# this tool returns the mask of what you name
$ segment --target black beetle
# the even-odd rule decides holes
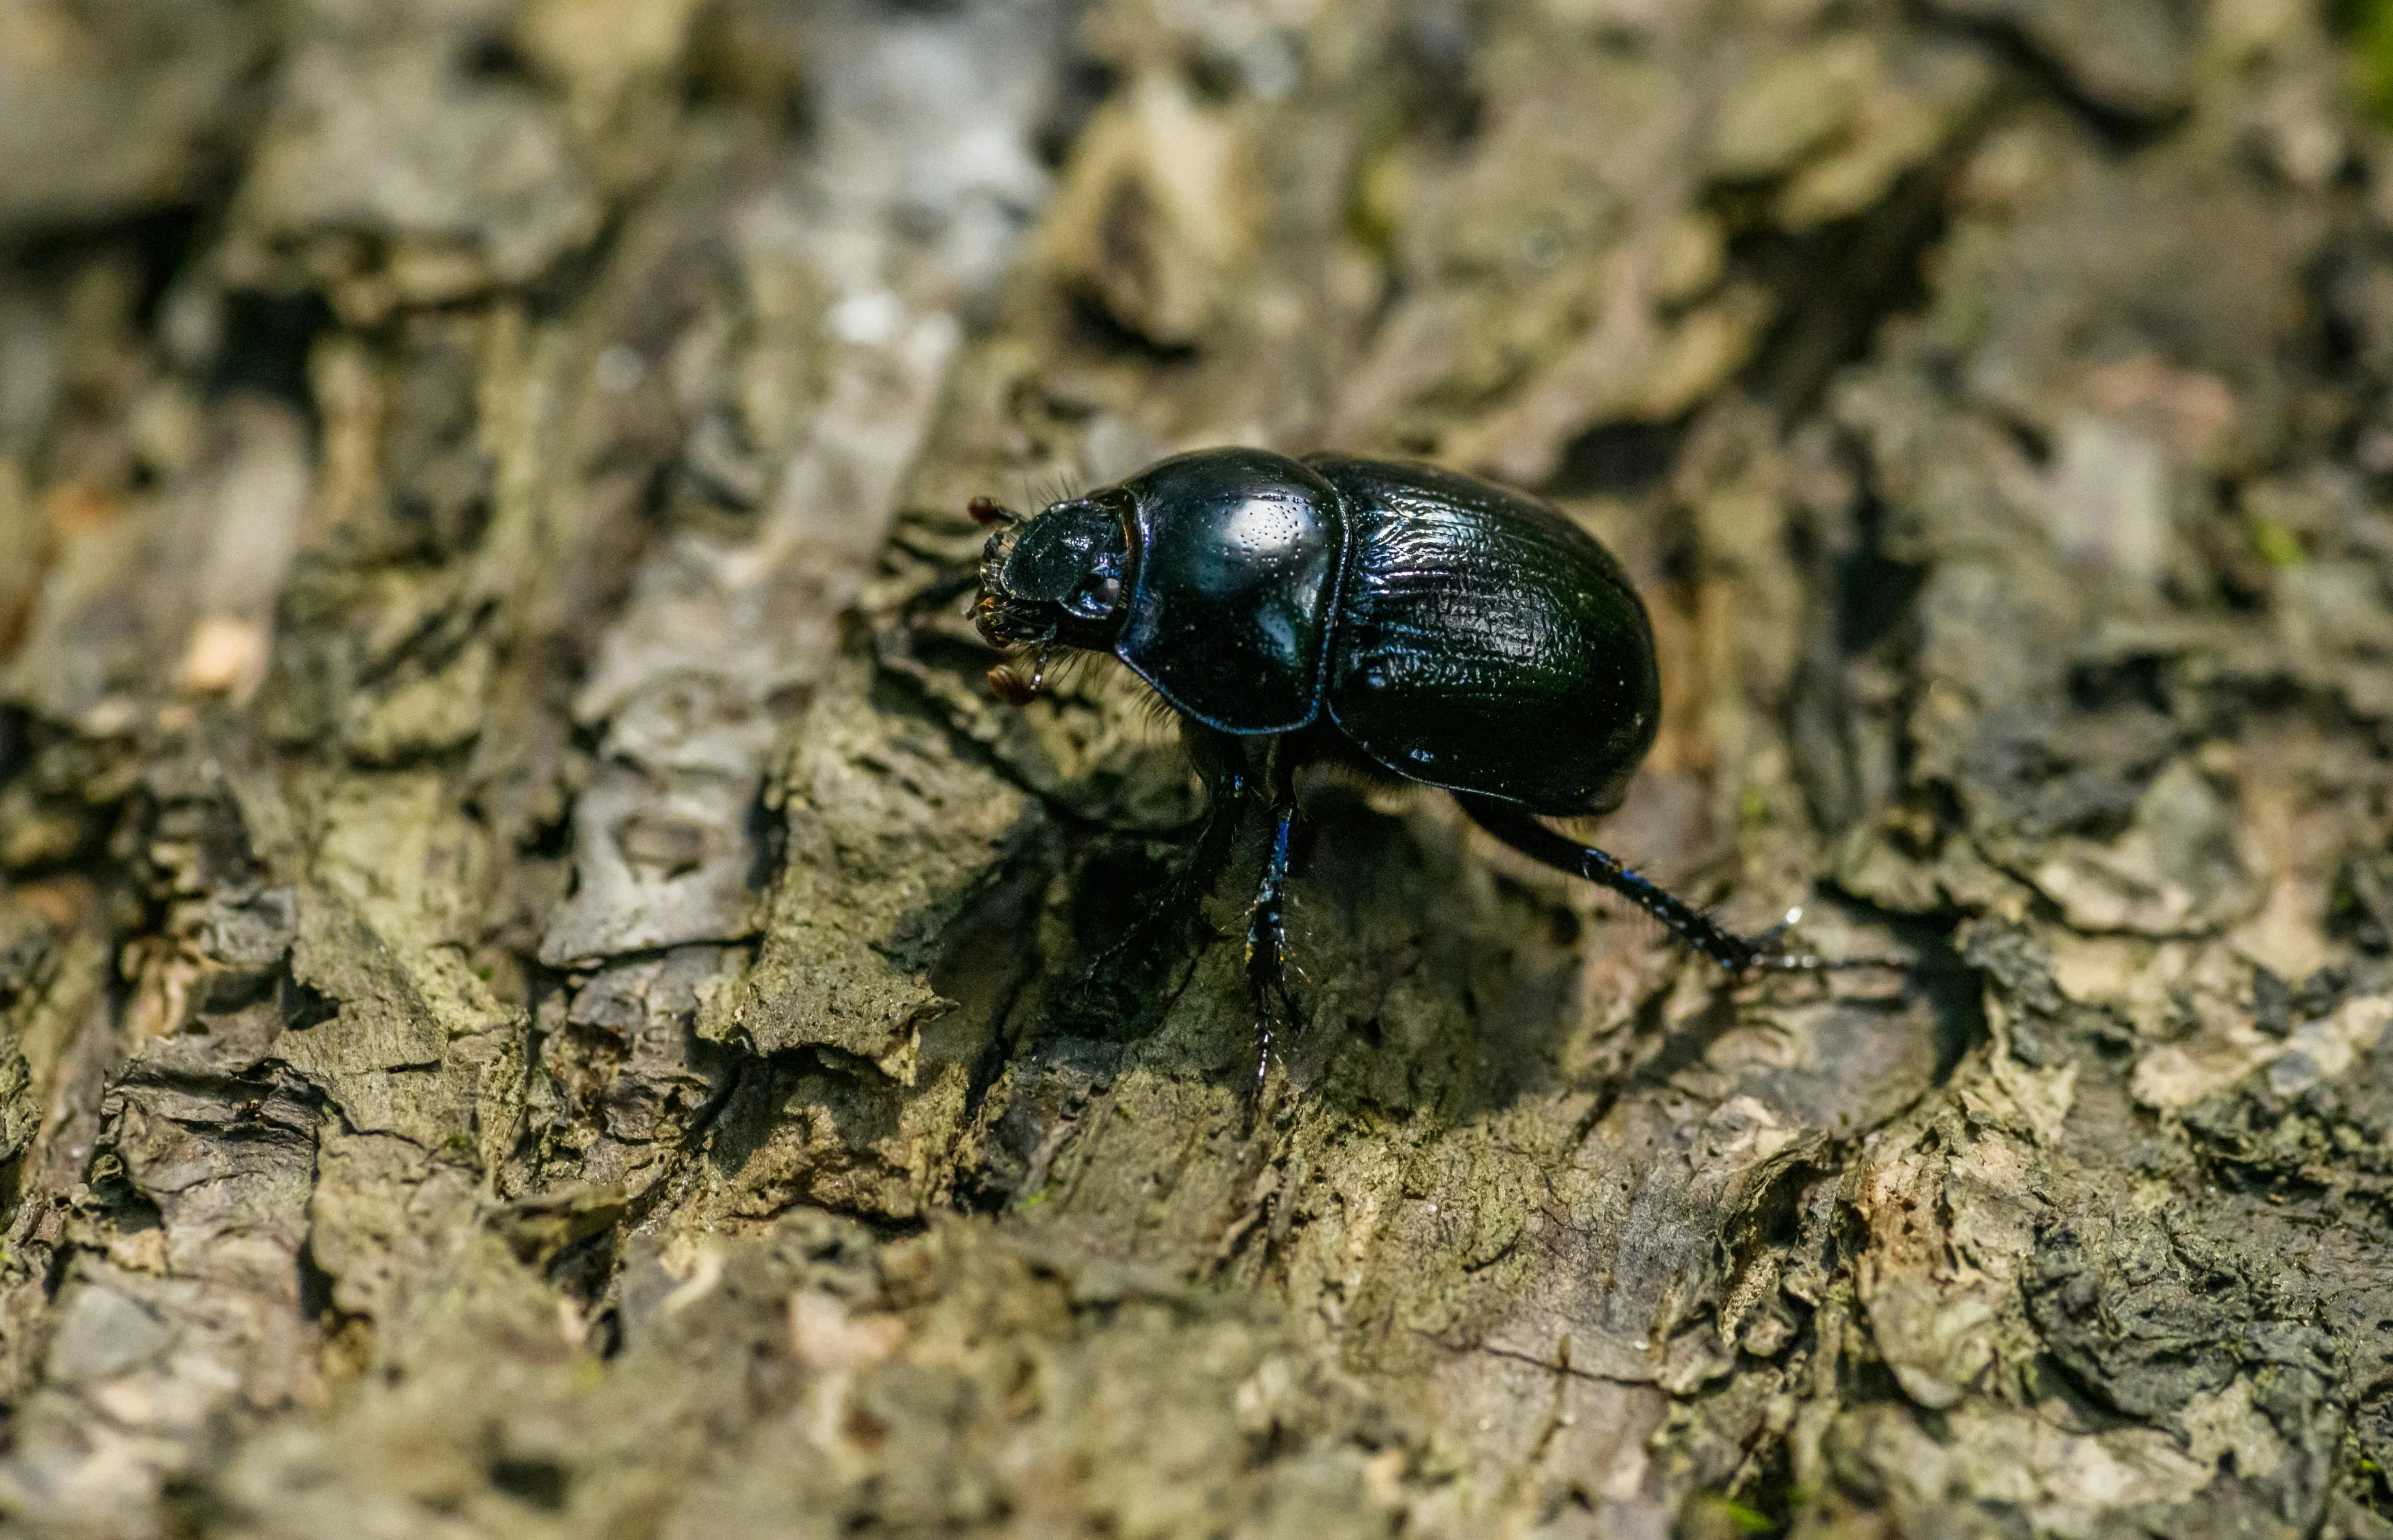
[[[1644,606],[1611,554],[1553,507],[1514,491],[1424,464],[1222,447],[1169,457],[1115,486],[1054,504],[1028,520],[976,498],[973,517],[1002,525],[986,543],[973,619],[993,646],[1038,649],[1030,681],[1001,664],[991,682],[1017,704],[1035,695],[1050,647],[1112,653],[1177,712],[1208,789],[1209,815],[1192,868],[1208,883],[1224,858],[1238,798],[1261,790],[1272,812],[1270,841],[1249,920],[1247,966],[1267,1068],[1271,1001],[1286,1007],[1283,901],[1298,769],[1322,759],[1448,790],[1483,829],[1533,859],[1621,892],[1723,968],[1815,970],[1853,965],[1775,952],[1780,929],[1755,938],[1736,935],[1602,851],[1566,838],[1539,820],[1611,811],[1657,734],[1660,692],[1651,626]]]

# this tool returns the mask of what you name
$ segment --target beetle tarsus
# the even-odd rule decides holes
[[[1884,955],[1869,955],[1832,959],[1812,954],[1794,954],[1778,951],[1779,943],[1803,918],[1803,910],[1799,906],[1790,908],[1778,924],[1747,941],[1752,953],[1747,968],[1763,971],[1817,973],[1875,970],[1908,971],[1912,964],[1907,959]]]
[[[1802,921],[1804,911],[1799,905],[1789,908],[1779,922],[1760,934],[1748,939],[1757,957],[1764,957],[1778,954],[1780,942]]]
[[[1782,954],[1760,953],[1747,964],[1749,969],[1772,972],[1826,973],[1882,970],[1907,973],[1913,965],[1910,960],[1890,955],[1864,955],[1842,958],[1828,958],[1811,954]]]

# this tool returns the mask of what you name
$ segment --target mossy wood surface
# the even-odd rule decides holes
[[[85,1537],[725,1536],[1500,1537],[2393,1536],[2393,138],[2373,115],[2388,24],[2370,6],[2223,0],[16,0],[0,29],[0,1532]],[[1171,732],[1112,665],[1074,668],[1022,712],[987,694],[989,655],[934,585],[976,549],[970,495],[1024,504],[1213,442],[1432,457],[1543,490],[1617,551],[1652,606],[1668,690],[1662,742],[1601,841],[1748,930],[1801,903],[1807,946],[1912,957],[1912,972],[1733,985],[1611,897],[1508,857],[1437,796],[1311,785],[1291,909],[1303,1025],[1257,1106],[1240,946],[1251,863],[1141,932],[1197,803]]]

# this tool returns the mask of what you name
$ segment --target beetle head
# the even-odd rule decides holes
[[[1054,645],[1092,649],[1106,648],[1121,625],[1129,563],[1126,506],[1120,493],[1110,491],[1056,503],[1028,520],[1005,525],[992,535],[983,554],[980,594],[973,617],[982,636],[995,646]]]

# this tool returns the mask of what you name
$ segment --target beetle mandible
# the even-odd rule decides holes
[[[1600,814],[1615,808],[1658,731],[1660,688],[1650,619],[1613,556],[1550,504],[1437,466],[1323,454],[1299,459],[1252,448],[1216,448],[1172,456],[1114,486],[1055,503],[1029,519],[975,498],[972,516],[997,525],[984,550],[974,623],[992,646],[1037,651],[1030,680],[1000,664],[991,683],[1017,705],[1035,695],[1050,648],[1110,653],[1148,683],[1177,715],[1207,788],[1208,814],[1194,866],[1218,866],[1239,799],[1260,793],[1270,809],[1269,838],[1248,925],[1246,964],[1266,1073],[1273,1001],[1286,1010],[1284,899],[1299,768],[1324,760],[1447,790],[1480,827],[1529,858],[1619,891],[1725,970],[1819,970],[1853,965],[1776,951],[1784,925],[1755,938],[1735,934],[1601,850],[1565,837],[1540,819]]]

